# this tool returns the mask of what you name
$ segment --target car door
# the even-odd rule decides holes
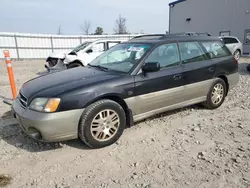
[[[135,76],[135,93],[136,109],[135,114],[144,114],[148,112],[155,112],[155,114],[161,109],[179,103],[183,101],[182,97],[184,89],[184,81],[182,75],[183,70],[180,61],[178,48],[177,43],[173,43],[169,44],[164,44],[159,46],[154,49],[150,55],[146,58],[145,63],[159,62],[161,69],[156,72],[149,72],[145,73],[141,72]]]
[[[100,55],[105,51],[105,43],[103,42],[98,42],[100,43],[93,44],[93,46],[91,48],[92,52],[90,53],[88,53],[90,61],[91,61]]]
[[[219,41],[209,41],[200,43],[196,41],[189,42],[180,42],[179,44],[181,59],[183,67],[183,75],[185,82],[185,91],[184,98],[186,101],[193,100],[197,100],[196,102],[200,102],[199,100],[203,100],[205,99],[212,84],[217,68],[217,63],[222,59],[218,59],[221,52],[222,43]]]
[[[187,42],[179,42],[179,46],[180,50],[181,60],[183,67],[183,75],[185,82],[185,89],[184,94],[183,96],[185,101],[198,100],[205,96],[206,96],[207,93],[209,89],[210,81],[213,77],[216,67],[216,63],[213,61],[209,59],[201,45],[196,41],[189,41]]]

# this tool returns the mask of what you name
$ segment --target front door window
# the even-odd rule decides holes
[[[145,63],[156,62],[157,62],[160,64],[161,68],[163,68],[177,65],[178,63],[179,65],[180,60],[179,56],[178,47],[176,43],[172,43],[170,44],[165,44],[158,47],[150,54]]]

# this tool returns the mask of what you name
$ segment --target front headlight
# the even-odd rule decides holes
[[[29,108],[36,111],[45,112],[55,112],[57,109],[60,103],[60,98],[34,98],[36,99],[32,100],[31,105],[30,103]]]

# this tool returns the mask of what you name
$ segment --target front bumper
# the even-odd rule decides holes
[[[12,111],[16,119],[17,119],[23,130],[25,132],[30,136],[35,139],[40,141],[49,142],[62,141],[74,139],[78,138],[78,125],[80,117],[83,111],[83,109],[74,110],[62,112],[50,113],[43,113],[34,111],[27,108],[25,109],[22,107],[17,99],[13,102]]]

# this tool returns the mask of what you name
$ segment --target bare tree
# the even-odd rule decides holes
[[[80,26],[80,28],[83,33],[83,34],[88,35],[90,34],[91,26],[91,22],[89,20],[85,20],[83,25]]]
[[[116,21],[115,24],[114,32],[117,34],[125,34],[129,33],[127,31],[126,22],[126,18],[121,16],[120,14],[119,17]]]
[[[62,33],[61,26],[60,24],[57,31],[57,35],[61,35]]]

